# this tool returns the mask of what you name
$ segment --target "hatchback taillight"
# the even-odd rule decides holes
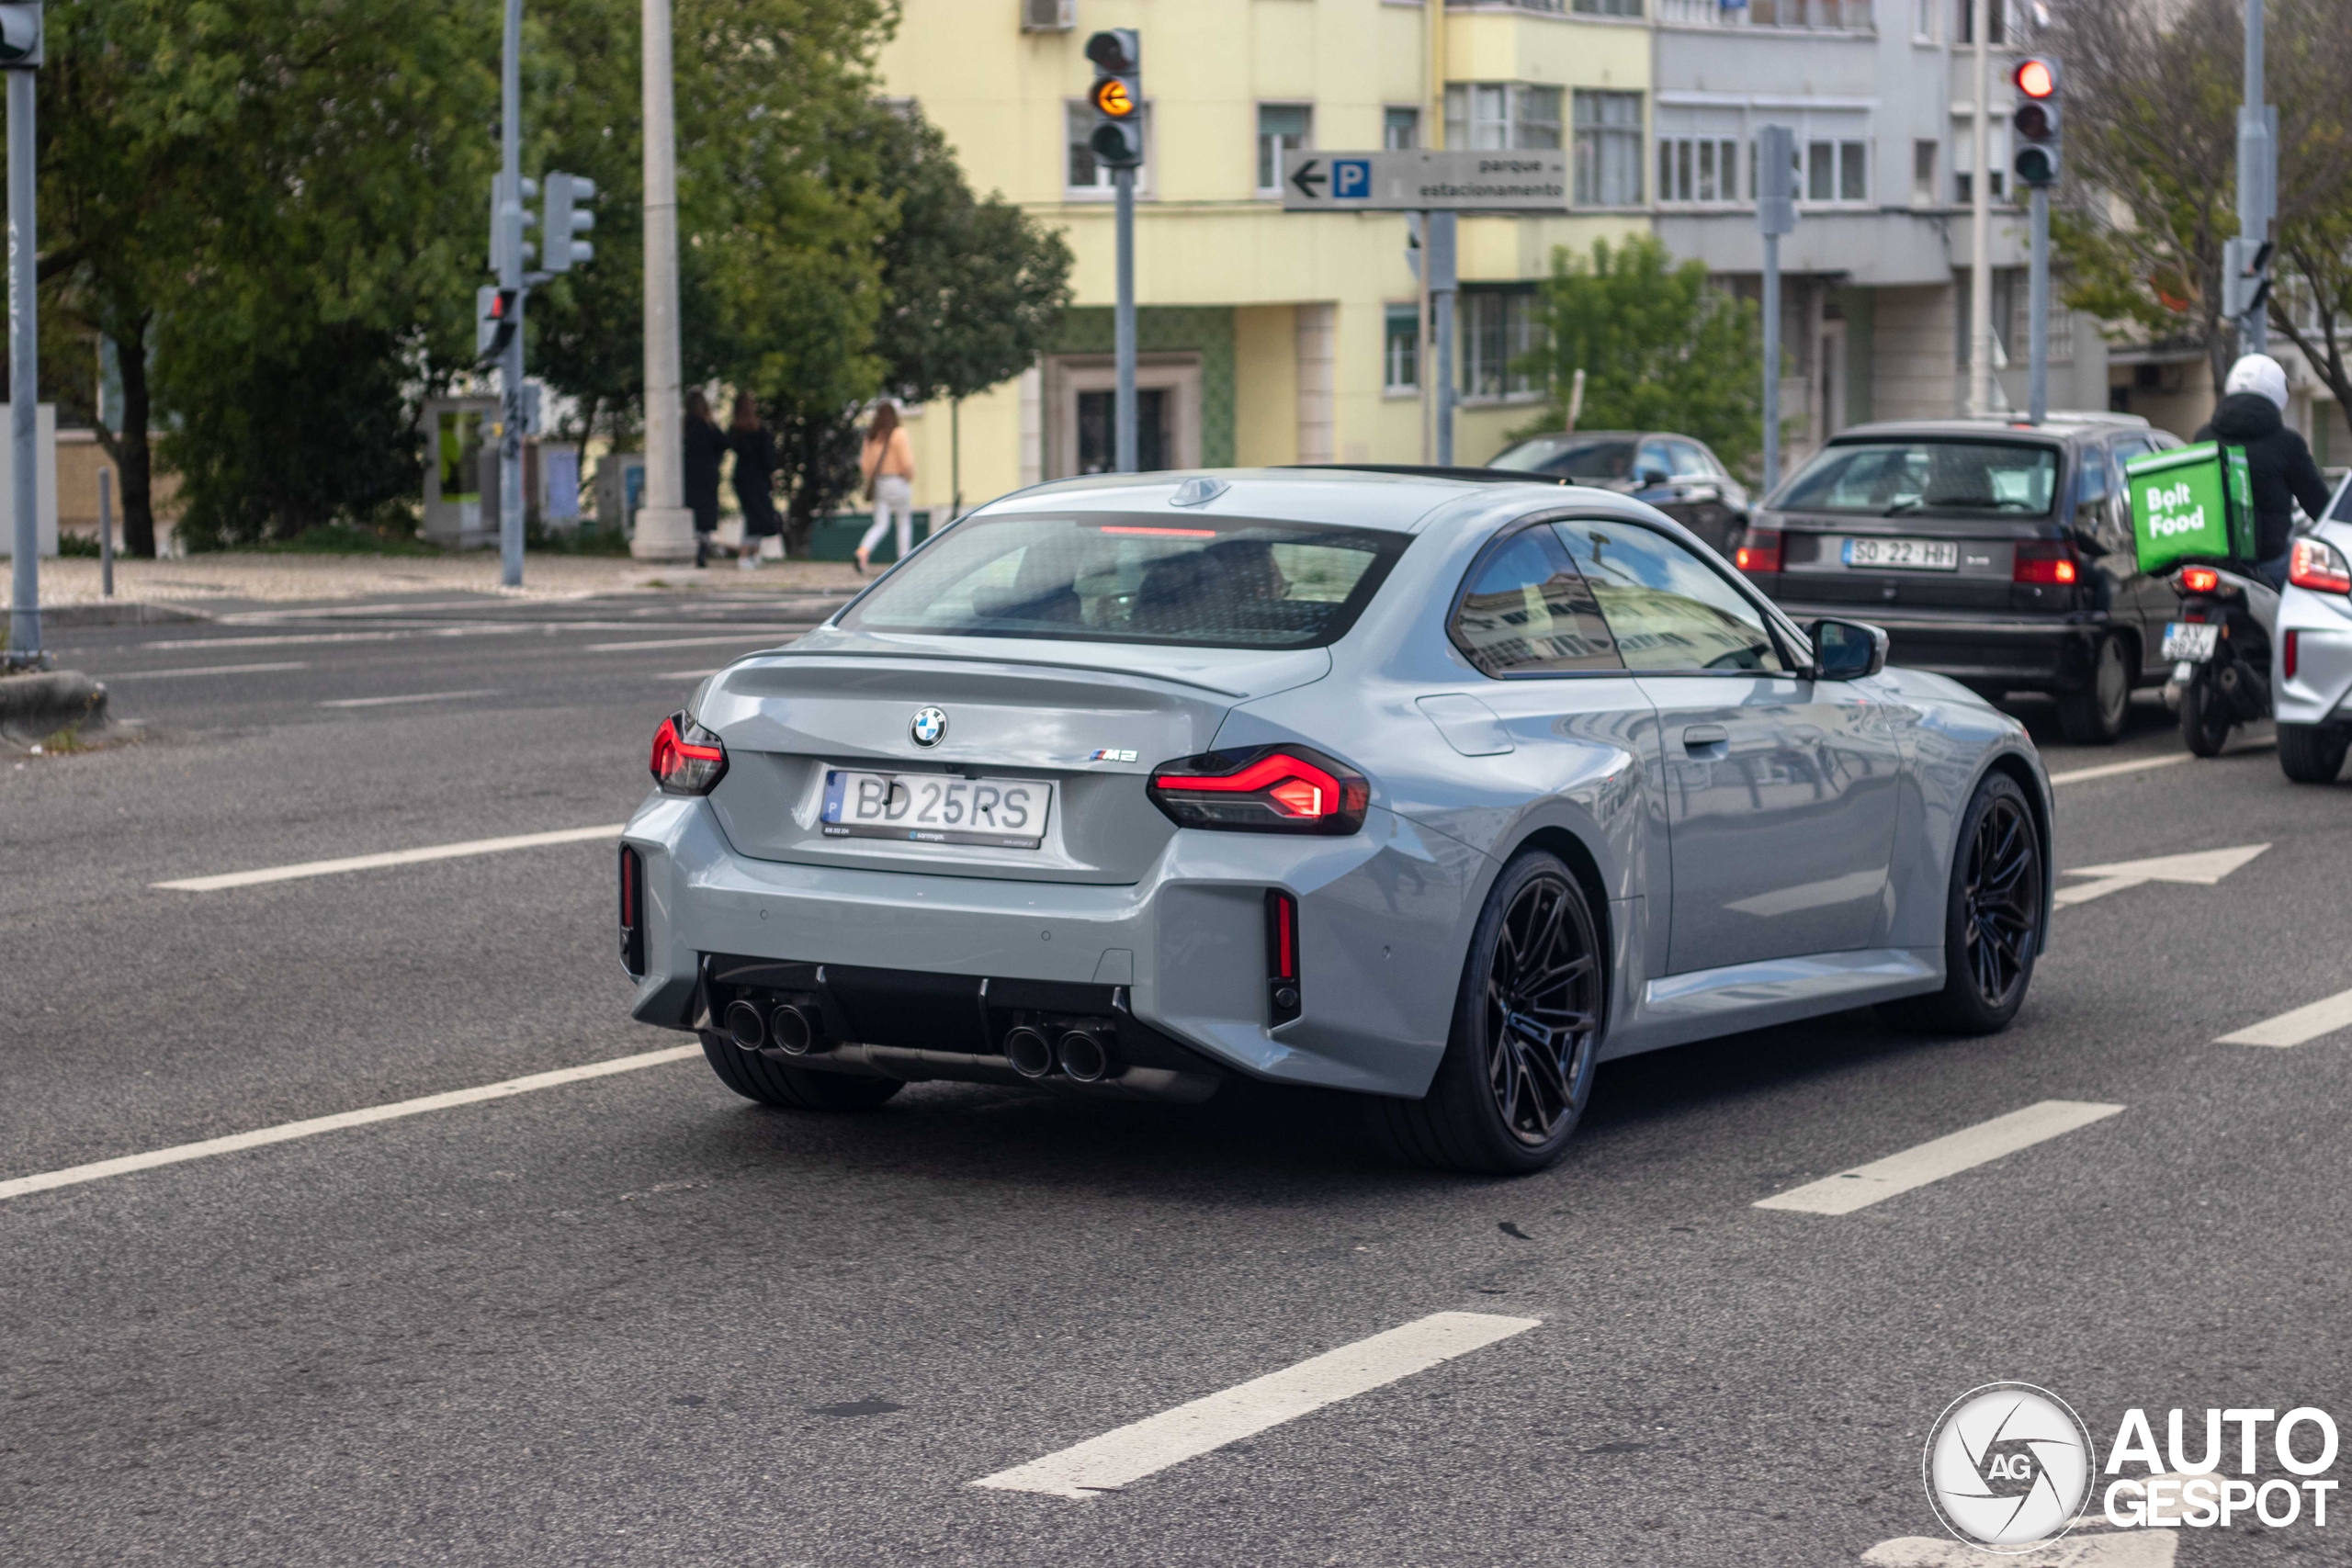
[[[2078,581],[2079,568],[2074,547],[2067,541],[2030,541],[2018,544],[2013,567],[2013,582],[2042,586],[2068,586]]]
[[[625,844],[619,850],[619,941],[621,958],[626,971],[632,978],[641,978],[645,972],[643,862],[638,851]]]
[[[1362,828],[1369,798],[1368,781],[1332,759],[1303,747],[1268,747],[1236,752],[1214,752],[1171,761],[1154,769],[1147,791],[1160,810],[1180,827],[1229,830],[1339,835],[1352,834]]]
[[[663,792],[681,795],[707,795],[727,773],[727,758],[720,738],[681,712],[663,721],[653,740],[649,768]]]
[[[1752,573],[1777,573],[1782,570],[1782,535],[1777,530],[1750,528],[1736,553],[1736,564],[1741,571]]]
[[[2288,576],[2292,585],[2311,591],[2352,595],[2352,568],[2333,546],[2323,540],[2306,537],[2294,540]]]

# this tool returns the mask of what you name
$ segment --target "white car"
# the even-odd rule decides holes
[[[2294,537],[2288,584],[2281,596],[2272,656],[2278,758],[2289,779],[2323,784],[2335,779],[2352,745],[2352,476],[2347,476],[2332,498],[2324,517]]]

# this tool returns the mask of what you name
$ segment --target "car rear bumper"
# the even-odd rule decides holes
[[[1944,614],[1910,610],[1893,615],[1873,614],[1868,605],[1781,603],[1781,607],[1801,625],[1816,617],[1864,621],[1887,630],[1891,640],[1889,663],[1927,671],[1979,687],[2064,692],[2079,688],[2090,679],[2093,649],[2111,623],[2103,612],[2064,616],[1997,616],[1962,612]]]
[[[1022,987],[1088,987],[1108,1005],[1114,992],[1140,1025],[1221,1067],[1269,1079],[1403,1096],[1423,1094],[1443,1050],[1458,981],[1465,909],[1482,873],[1480,856],[1446,840],[1425,839],[1406,820],[1375,808],[1362,832],[1340,839],[1181,831],[1135,886],[1075,885],[808,865],[753,859],[735,852],[703,799],[654,796],[641,807],[622,838],[643,860],[645,965],[631,1010],[641,1021],[686,1030],[709,1021],[712,964],[823,965],[940,978],[927,1001],[911,984],[904,1006],[878,1007],[847,997],[841,1021],[895,1047],[1001,1045],[1010,1012],[983,1026],[973,1000],[982,978],[999,997],[1020,996]],[[1299,903],[1301,1016],[1272,1026],[1264,904],[1269,888],[1288,891]]]
[[[2301,589],[2290,589],[2282,597],[2273,654],[2274,712],[2278,722],[2292,724],[2352,723],[2352,604]],[[2288,635],[2295,638],[2296,673],[2290,680],[2283,671]]]

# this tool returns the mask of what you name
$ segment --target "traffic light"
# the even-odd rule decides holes
[[[43,63],[42,6],[39,4],[10,3],[0,5],[0,67],[21,68],[38,67]]]
[[[550,171],[545,177],[545,216],[540,227],[545,270],[549,273],[565,273],[575,265],[594,260],[593,243],[574,237],[594,230],[596,216],[582,205],[595,198],[594,182],[585,176]]]
[[[1089,96],[1097,119],[1089,142],[1098,163],[1112,168],[1134,168],[1144,163],[1139,32],[1131,28],[1115,28],[1095,32],[1084,46],[1087,58],[1096,66],[1097,75]]]
[[[477,357],[479,363],[487,364],[503,357],[514,336],[516,323],[518,290],[485,285],[477,290]]]
[[[2061,73],[2058,62],[2043,57],[2029,57],[2019,62],[2012,73],[2012,83],[2024,100],[2013,113],[2013,168],[2018,183],[2029,187],[2047,187],[2058,184],[2061,169]]]
[[[504,175],[493,175],[491,196],[491,247],[488,270],[503,276],[505,249],[508,244],[519,245],[517,265],[527,265],[535,257],[537,247],[523,232],[537,226],[539,220],[527,204],[540,194],[537,182],[526,177],[520,180],[520,196],[516,198],[510,226],[504,192]]]

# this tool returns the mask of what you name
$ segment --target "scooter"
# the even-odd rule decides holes
[[[2210,566],[2190,565],[2176,572],[2171,583],[2180,597],[2178,618],[2165,626],[2161,656],[2174,664],[2164,695],[2167,706],[2177,710],[2184,740],[2193,755],[2209,758],[2220,753],[2233,727],[2270,719],[2273,710],[2269,674],[2272,645],[2279,607],[2279,594],[2260,580]]]

